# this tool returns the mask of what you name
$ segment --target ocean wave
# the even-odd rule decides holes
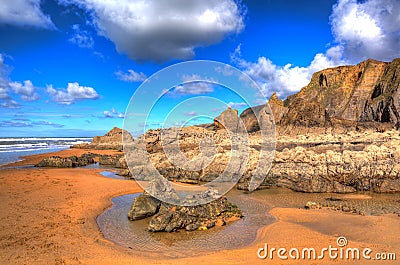
[[[9,153],[26,152],[38,151],[45,150],[53,150],[55,151],[63,149],[66,149],[70,146],[63,145],[61,146],[51,146],[44,148],[34,148],[28,149],[30,148],[25,149],[21,149],[15,150],[16,149],[4,150],[0,150],[0,153]]]
[[[58,138],[46,138],[34,137],[32,138],[26,137],[24,138],[0,138],[0,142],[11,142],[30,141],[71,141],[75,141],[79,140],[84,141],[90,141],[93,139],[90,137],[76,137],[68,138],[70,137]]]
[[[0,138],[0,153],[23,152],[42,150],[67,148],[73,145],[85,143],[90,143],[92,138],[85,138],[81,137],[79,138]]]

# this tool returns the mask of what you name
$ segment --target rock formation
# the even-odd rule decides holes
[[[277,140],[277,148],[271,169],[259,188],[283,187],[302,192],[335,192],[344,193],[358,191],[389,192],[400,191],[400,136],[397,130],[388,130],[380,133],[372,129],[360,132],[354,131],[343,134],[328,134],[311,133],[297,136],[281,135]],[[200,153],[198,146],[200,139],[207,137],[214,139],[216,146],[215,159],[206,167],[200,170],[194,171],[187,170],[174,166],[162,151],[156,131],[151,131],[148,145],[152,147],[150,154],[150,158],[153,164],[163,176],[169,180],[193,184],[200,184],[212,181],[220,176],[230,162],[231,152],[231,144],[229,136],[222,130],[215,131],[197,127],[185,127],[180,134],[180,148],[188,158],[197,158]],[[257,166],[260,153],[260,132],[249,134],[250,149],[249,153],[250,157],[238,186],[239,189],[247,189],[253,173]],[[129,170],[124,170],[124,175],[130,175]],[[151,138],[156,142],[151,142]]]
[[[108,132],[103,136],[95,136],[90,144],[78,144],[71,147],[72,148],[89,149],[110,150],[108,149],[115,150],[122,150],[123,148],[122,137],[126,137],[127,142],[128,141],[133,141],[133,137],[126,131],[122,129],[115,127],[113,129]]]
[[[195,206],[177,206],[158,201],[158,200],[145,193],[135,199],[131,209],[128,214],[128,218],[133,221],[145,218],[151,216],[148,227],[148,231],[158,232],[163,231],[170,232],[182,229],[189,231],[198,230],[205,230],[217,225],[224,225],[228,222],[242,218],[242,213],[237,207],[237,206],[229,202],[226,198],[222,197],[207,204]]]
[[[214,119],[214,127],[217,129],[226,129],[229,131],[236,133],[241,125],[240,124],[239,122],[238,111],[229,107],[228,109],[222,112],[219,116]]]
[[[52,156],[44,159],[35,166],[39,167],[50,167],[65,168],[80,167],[95,163],[94,159],[97,155],[92,153],[88,153],[78,157],[74,156],[66,157]]]
[[[274,114],[277,125],[286,126],[323,127],[342,126],[356,128],[357,124],[364,122],[387,122],[398,128],[400,120],[400,99],[399,95],[400,81],[400,58],[389,63],[372,60],[367,60],[354,66],[343,66],[327,69],[314,73],[310,82],[307,86],[303,88],[296,94],[290,96],[283,102],[278,99],[275,94],[271,97],[269,102]]]
[[[302,192],[335,192],[342,193],[358,191],[389,192],[400,192],[400,136],[395,127],[399,128],[400,103],[399,98],[400,76],[400,58],[387,63],[371,60],[367,60],[354,66],[342,66],[323,70],[314,74],[310,83],[299,92],[283,101],[279,99],[275,93],[269,98],[269,104],[279,132],[277,139],[277,149],[271,169],[259,188],[283,187]],[[182,128],[178,138],[180,149],[190,159],[197,159],[201,154],[198,143],[205,137],[213,139],[217,148],[214,159],[207,167],[194,171],[184,170],[173,165],[163,153],[160,130],[151,130],[146,133],[146,145],[151,160],[162,176],[170,180],[195,184],[199,184],[214,180],[223,172],[230,161],[232,144],[229,137],[222,128],[227,125],[234,132],[241,120],[249,133],[250,159],[238,186],[239,189],[247,189],[252,175],[258,164],[261,137],[256,116],[269,114],[266,106],[262,105],[245,110],[239,117],[237,111],[230,108],[214,119],[214,130],[206,126],[201,127],[195,126]],[[130,174],[127,169],[123,174]]]

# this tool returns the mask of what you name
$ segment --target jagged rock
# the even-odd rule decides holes
[[[158,210],[160,206],[161,202],[153,197],[146,193],[143,194],[134,199],[134,202],[128,214],[128,219],[133,221],[136,220],[143,219],[154,215]]]
[[[287,107],[284,106],[284,102],[280,99],[278,97],[276,92],[274,92],[269,99],[268,103],[272,111],[274,118],[274,120],[276,124],[280,124],[280,122],[282,118],[286,113],[287,111]]]
[[[222,112],[219,116],[214,119],[214,127],[217,129],[225,129],[234,133],[236,133],[239,129],[240,123],[238,115],[238,111],[229,107],[228,109]]]
[[[364,105],[364,110],[360,118],[361,121],[369,121],[388,122],[394,124],[398,130],[400,126],[400,96],[399,92],[400,84],[400,57],[387,64],[378,80],[374,85],[373,90],[370,94],[370,97]]]
[[[115,165],[116,168],[121,168],[123,169],[128,167],[126,161],[126,160],[124,156],[123,156],[119,157],[119,158]]]
[[[110,166],[114,167],[121,166],[120,161],[120,160],[122,157],[122,155],[101,155],[103,156],[99,156],[99,165],[103,165]]]
[[[147,227],[149,231],[158,232],[162,231],[171,232],[180,229],[191,231],[199,229],[208,229],[215,226],[218,223],[224,223],[238,219],[242,217],[242,213],[235,205],[231,203],[225,198],[220,198],[204,205],[190,206],[178,206],[159,201],[148,194],[144,193],[135,199],[128,216],[129,220],[134,221],[152,216]]]
[[[341,66],[327,69],[314,73],[309,84],[297,93],[290,96],[284,101],[280,100],[275,93],[269,98],[269,104],[274,116],[275,123],[285,128],[290,127],[312,127],[333,128],[337,130],[346,129],[354,130],[363,127],[362,123],[369,123],[366,127],[371,129],[371,124],[377,128],[381,125],[372,122],[389,123],[398,129],[400,128],[400,57],[388,63],[369,59],[354,66]],[[250,108],[242,115],[251,117]],[[262,106],[252,107],[253,111]],[[247,124],[251,124],[252,117]],[[249,125],[255,129],[254,125]]]
[[[57,156],[53,156],[44,159],[35,166],[40,167],[52,167],[65,168],[69,168],[73,167],[73,159],[69,158],[71,157],[65,158],[64,158]]]
[[[245,127],[247,132],[249,133],[254,132],[260,130],[260,126],[258,121],[257,116],[259,116],[260,111],[264,108],[264,105],[260,105],[255,107],[249,108],[245,110],[240,114],[240,118],[244,124]]]
[[[231,219],[238,219],[242,217],[242,213],[236,206],[229,202],[228,202],[226,198],[220,198],[204,205],[192,206],[173,206],[164,204],[156,215],[150,220],[148,228],[151,231],[157,232],[162,231],[171,232],[179,229],[183,229],[190,231],[200,229],[203,227],[207,229],[213,227],[218,220],[225,222]]]
[[[95,163],[94,158],[97,155],[90,153],[88,154],[84,154],[80,157],[73,156],[67,157],[52,156],[48,158],[46,158],[39,162],[36,166],[39,167],[50,167],[65,168],[80,167]]]

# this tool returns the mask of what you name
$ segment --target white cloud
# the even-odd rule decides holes
[[[19,108],[20,106],[17,101],[10,99],[8,99],[6,100],[1,103],[0,102],[0,106],[5,108],[14,109]]]
[[[186,116],[193,117],[198,115],[197,112],[193,111],[188,111],[190,112],[184,112],[183,114]]]
[[[109,111],[106,110],[103,112],[104,116],[104,117],[109,118],[113,118],[113,114]]]
[[[238,109],[247,108],[249,107],[247,103],[241,102],[229,102],[227,105],[230,107],[234,109]]]
[[[4,59],[2,54],[0,54],[0,99],[7,99],[11,97],[8,94],[8,68],[6,64],[4,63]]]
[[[44,14],[40,6],[40,0],[2,0],[0,7],[0,24],[6,24],[20,26],[30,26],[40,28],[55,29],[55,27],[49,16]]]
[[[125,73],[121,71],[117,71],[115,74],[119,80],[120,80],[128,82],[141,82],[147,79],[147,76],[142,72],[138,73],[131,69],[128,69],[127,72],[129,73]]]
[[[263,56],[259,57],[256,62],[249,62],[243,59],[241,55],[241,46],[239,45],[231,56],[231,61],[234,63],[257,82],[262,89],[264,95],[269,96],[275,91],[283,98],[299,90],[308,84],[311,78],[312,74],[323,69],[348,64],[354,64],[366,59],[371,58],[379,60],[389,61],[400,56],[400,1],[396,0],[368,0],[364,1],[350,0],[339,0],[337,4],[333,6],[333,11],[330,18],[333,34],[337,43],[328,49],[323,53],[318,53],[307,67],[300,67],[287,64],[283,66],[279,66],[275,64],[269,59]]]
[[[91,87],[81,86],[76,82],[72,83],[68,83],[68,85],[66,89],[54,89],[52,85],[48,85],[47,87],[47,91],[54,101],[60,104],[64,104],[68,105],[73,103],[78,100],[90,99],[94,100],[99,98],[99,96],[95,89]]]
[[[78,24],[74,24],[72,27],[72,28],[74,32],[69,41],[70,42],[75,44],[82,48],[93,48],[94,44],[94,41],[92,37],[88,31],[84,30],[82,30]]]
[[[25,119],[19,118],[20,119],[6,120],[0,122],[0,127],[24,127],[43,126],[50,126],[56,128],[60,128],[64,127],[64,125],[51,122],[47,121],[35,121],[31,122],[29,119]]]
[[[0,127],[32,127],[32,126],[29,122],[21,121],[10,120],[6,120],[4,121],[0,121]]]
[[[10,90],[9,81],[9,71],[10,67],[6,64],[4,62],[4,55],[0,53],[0,106],[4,108],[14,109],[20,107],[19,103],[12,99],[10,95],[9,94]]]
[[[52,123],[54,122],[44,121],[35,121],[30,124],[34,125],[43,126],[48,126],[56,128],[61,128],[65,126],[61,124]]]
[[[182,84],[175,87],[170,93],[175,94],[181,94],[186,95],[191,94],[189,95],[196,94],[203,94],[210,93],[214,91],[213,85],[216,81],[214,79],[200,76],[201,75],[194,74],[192,75],[184,75],[180,78],[182,79]]]
[[[125,117],[124,113],[116,111],[115,107],[110,110],[104,110],[103,112],[104,118],[123,118]]]
[[[243,71],[256,81],[262,90],[263,95],[269,97],[273,92],[277,92],[280,97],[285,97],[293,93],[298,91],[309,83],[311,77],[314,72],[327,68],[341,65],[346,63],[341,56],[341,46],[336,46],[329,49],[324,53],[317,53],[308,67],[302,67],[294,66],[291,64],[287,64],[284,66],[279,66],[275,64],[269,59],[263,56],[258,58],[257,62],[249,62],[244,60],[241,56],[241,46],[239,45],[231,57],[232,61],[238,65]]]
[[[39,95],[35,92],[35,88],[30,80],[25,80],[23,84],[19,82],[10,82],[9,85],[10,88],[13,93],[16,94],[20,95],[21,99],[25,101],[34,101],[39,99]]]
[[[132,1],[128,0],[114,1],[92,0],[63,0],[63,4],[74,3],[90,11],[93,15],[94,22],[100,34],[111,40],[116,46],[117,51],[128,55],[131,59],[138,60],[164,61],[171,59],[187,59],[193,57],[195,48],[214,44],[220,42],[226,35],[240,33],[244,27],[244,10],[233,0],[172,0],[168,1],[150,0]]]
[[[353,62],[358,62],[370,58],[389,61],[400,56],[400,1],[396,0],[369,0],[359,2],[355,0],[339,0],[337,4],[333,7],[333,11],[330,18],[333,32],[335,39],[343,48],[343,53],[345,57]]]

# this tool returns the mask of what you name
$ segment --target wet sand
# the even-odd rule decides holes
[[[145,257],[141,254],[141,249],[131,249],[117,245],[105,239],[97,225],[96,218],[111,206],[113,197],[142,191],[134,181],[107,178],[99,174],[104,169],[58,169],[24,168],[0,169],[0,198],[1,202],[0,221],[0,264],[186,264],[346,264],[344,260],[331,260],[327,257],[321,261],[309,261],[269,259],[262,260],[257,257],[256,251],[266,243],[273,248],[312,247],[319,249],[331,245],[336,246],[336,238],[340,235],[347,236],[349,247],[370,247],[374,252],[396,252],[398,261],[368,261],[348,262],[354,264],[397,264],[400,257],[400,218],[393,214],[378,216],[363,216],[325,210],[307,210],[291,208],[273,208],[270,212],[278,221],[259,229],[256,240],[243,248],[219,251],[178,259],[161,258],[158,252]],[[26,161],[16,163],[12,166],[21,166],[36,163],[49,154],[29,157]],[[61,156],[78,155],[85,151],[72,149],[56,153]]]

